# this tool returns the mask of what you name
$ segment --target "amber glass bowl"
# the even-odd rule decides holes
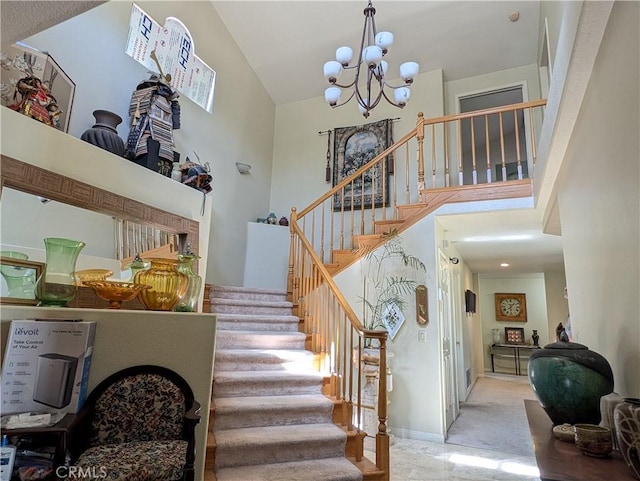
[[[84,286],[86,285],[85,281],[105,281],[109,277],[113,275],[113,271],[106,269],[87,269],[85,270],[80,270],[74,272],[76,283],[77,286]]]
[[[148,285],[114,281],[84,281],[83,285],[91,288],[95,291],[97,296],[109,302],[109,309],[120,309],[123,301],[128,301],[133,299],[141,292],[152,287]]]

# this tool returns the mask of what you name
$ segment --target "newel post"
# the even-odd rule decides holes
[[[418,176],[418,189],[420,202],[424,202],[423,191],[426,188],[424,178],[425,167],[424,164],[424,139],[425,135],[424,130],[424,116],[423,112],[419,112],[416,124],[416,136],[418,144],[417,160]]]
[[[380,345],[379,359],[378,388],[378,419],[379,423],[376,438],[376,466],[384,471],[386,480],[390,480],[389,437],[387,423],[387,412],[388,408],[387,395],[387,359],[386,350],[387,332],[383,337],[379,339]]]
[[[294,206],[291,210],[290,221],[290,246],[289,259],[287,281],[287,297],[288,301],[297,304],[297,300],[294,300],[294,264],[295,240],[294,225],[297,225],[297,210]]]

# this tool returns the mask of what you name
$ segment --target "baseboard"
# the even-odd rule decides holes
[[[432,442],[445,443],[445,437],[441,434],[418,431],[401,428],[391,427],[391,433],[397,437],[401,438]]]

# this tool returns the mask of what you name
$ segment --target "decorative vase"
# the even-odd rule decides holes
[[[81,139],[85,141],[117,155],[123,157],[125,152],[125,145],[123,140],[118,136],[116,128],[123,120],[120,116],[112,112],[104,110],[96,110],[92,113],[96,120],[96,124],[92,127],[88,129],[81,135]]]
[[[6,282],[7,288],[6,297],[22,299],[34,299],[35,277],[36,270],[30,267],[23,267],[11,265],[6,265],[2,264],[0,267],[0,273]],[[21,260],[28,260],[28,255],[17,251],[0,251],[0,256],[10,258]]]
[[[494,344],[500,344],[501,340],[500,329],[494,328],[495,329],[491,329],[492,335],[492,340]]]
[[[601,419],[600,426],[605,427],[610,429],[612,433],[613,446],[613,450],[619,450],[614,421],[614,410],[617,405],[623,402],[623,398],[617,393],[613,392],[600,398],[600,405]]]
[[[186,253],[178,255],[178,262],[177,270],[187,276],[188,280],[188,284],[185,292],[174,308],[175,311],[186,312],[198,312],[198,301],[202,284],[202,279],[193,269],[193,262],[200,257],[187,250]]]
[[[616,406],[614,410],[614,422],[617,442],[622,455],[625,461],[637,479],[640,479],[640,399],[636,398],[624,398],[624,401]]]
[[[604,357],[581,344],[570,342],[556,342],[547,345],[543,348],[532,353],[528,363],[528,377],[535,395],[547,414],[555,425],[566,423],[574,425],[579,423],[598,424],[601,418],[600,409],[600,398],[612,392],[614,383],[612,370],[608,362]]]
[[[73,299],[77,291],[75,276],[75,267],[78,256],[86,244],[82,241],[60,238],[45,238],[46,259],[43,271],[36,283],[35,292],[35,297],[39,301],[38,306],[64,306]]]
[[[137,252],[134,259],[128,266],[131,272],[130,281],[133,282],[136,274],[141,271],[149,269],[151,265],[151,263],[142,259]]]
[[[188,285],[188,279],[186,275],[177,270],[178,260],[159,258],[148,259],[151,264],[149,269],[137,272],[134,278],[134,284],[148,285],[152,288],[141,291],[138,295],[138,298],[147,309],[159,311],[168,311],[172,310],[185,293]]]

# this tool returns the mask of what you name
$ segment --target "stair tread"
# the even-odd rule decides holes
[[[299,443],[308,442],[319,443],[328,440],[346,441],[346,433],[341,429],[333,424],[329,423],[300,424],[296,425],[254,427],[248,427],[215,431],[217,449],[223,447],[246,446],[250,444],[270,445],[285,443]]]
[[[307,335],[298,331],[263,331],[231,330],[221,330],[216,334],[220,335],[233,336],[243,335],[252,336],[286,336],[303,337]]]
[[[242,321],[265,322],[273,321],[282,322],[299,322],[299,317],[291,315],[263,314],[220,313],[219,312],[216,316],[217,321],[224,321],[237,320]]]
[[[213,309],[217,305],[231,305],[253,307],[292,307],[293,305],[290,301],[276,301],[254,300],[250,300],[231,298],[225,298],[211,297],[210,300]]]
[[[256,381],[261,382],[268,381],[281,382],[284,380],[305,380],[322,381],[323,375],[314,370],[302,370],[293,372],[289,371],[273,371],[269,370],[257,371],[222,371],[215,374],[215,383],[233,382],[240,381],[247,382]]]
[[[213,285],[211,288],[211,292],[227,292],[248,293],[271,294],[282,295],[286,295],[286,289],[259,288],[248,287],[230,286],[225,286]]]
[[[216,475],[218,481],[310,481],[311,472],[313,481],[362,481],[362,474],[350,461],[343,457],[312,460],[296,461],[219,469]]]
[[[298,395],[255,396],[220,398],[215,398],[215,409],[217,414],[223,413],[230,410],[239,410],[262,409],[265,407],[272,410],[283,409],[290,409],[293,407],[300,407],[304,409],[316,408],[319,406],[324,407],[333,408],[333,402],[325,396],[320,394],[302,394]]]

